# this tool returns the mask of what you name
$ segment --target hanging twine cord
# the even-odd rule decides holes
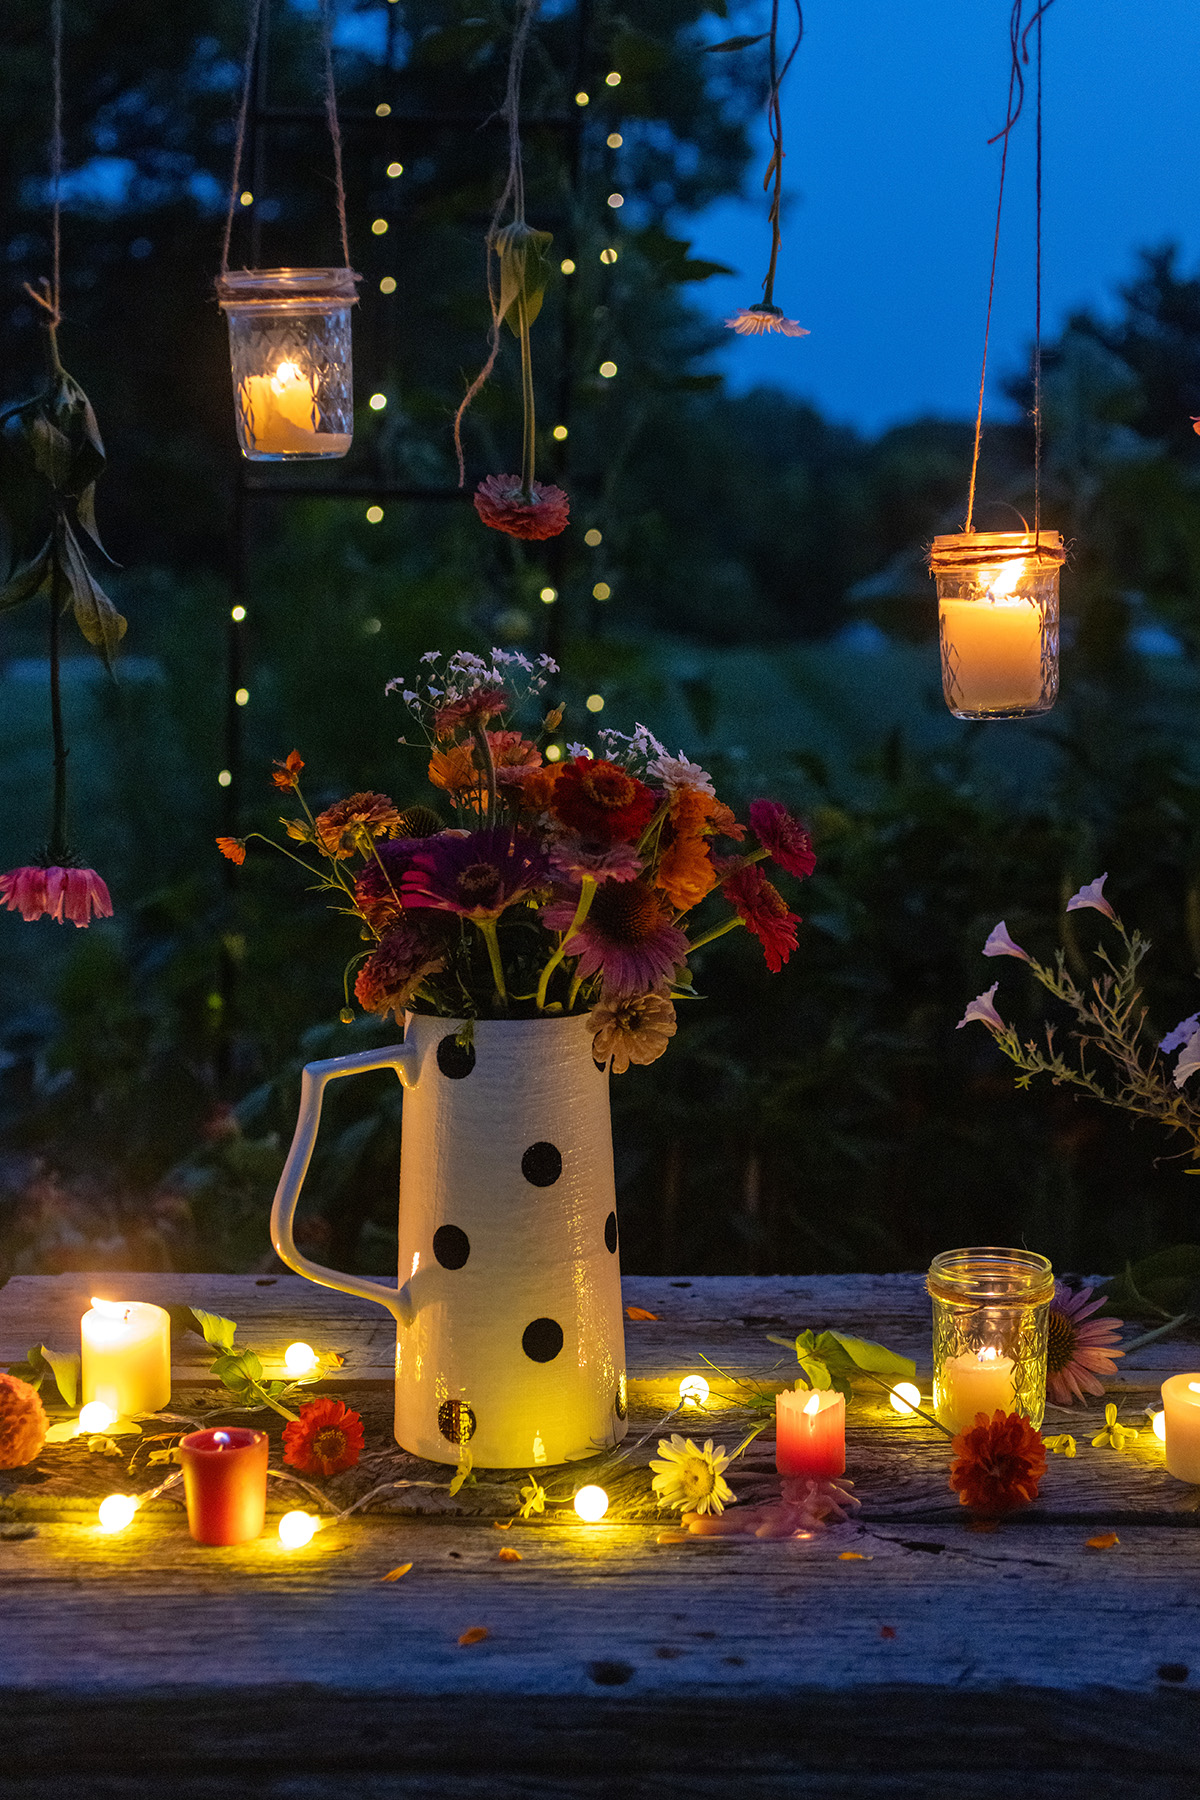
[[[1034,395],[1033,409],[1035,474],[1034,483],[1034,519],[1035,553],[1040,546],[1040,495],[1042,452],[1042,357],[1041,334],[1042,294],[1042,212],[1043,198],[1042,175],[1043,131],[1043,5],[1035,16],[1036,30],[1036,209]]]
[[[63,38],[63,0],[51,0],[52,86],[52,120],[50,142],[51,199],[52,203],[52,278],[48,281],[42,276],[38,289],[24,282],[24,290],[46,315],[44,322],[50,332],[55,332],[61,321],[61,182],[63,159],[62,84]]]
[[[777,49],[779,0],[772,0],[772,12],[769,39],[769,65],[770,87],[767,108],[772,154],[764,175],[763,186],[764,192],[775,181],[768,214],[772,230],[772,244],[768,271],[763,284],[764,306],[772,307],[777,261],[782,239],[780,217],[784,155],[780,95],[782,84],[800,47],[804,32],[804,20],[800,0],[794,0],[798,23],[796,40],[780,68]]]
[[[242,91],[237,120],[234,155],[221,255],[221,273],[227,275],[233,224],[238,201],[256,57],[258,51],[265,0],[251,0],[250,26],[243,67]],[[350,268],[350,258],[340,125],[338,117],[332,46],[332,0],[320,0],[320,23],[325,80],[325,111],[333,149],[336,201],[344,267]]]
[[[1001,130],[988,140],[988,144],[1003,143],[981,369],[965,530],[968,534],[972,528],[981,439],[987,365],[1009,143],[1012,132],[1022,112],[1025,94],[1024,64],[1029,62],[1028,36],[1037,27],[1037,211],[1035,393],[1035,539],[1040,520],[1038,516],[1041,417],[1040,402],[1041,229],[1041,20],[1054,0],[1042,0],[1027,24],[1022,19],[1024,0],[1013,0],[1010,22],[1010,70],[1006,118]]]
[[[511,46],[505,97],[498,114],[507,123],[509,152],[507,177],[492,214],[485,241],[486,272],[491,316],[487,358],[483,367],[466,392],[455,414],[453,432],[460,488],[465,484],[465,461],[461,435],[463,418],[475,398],[491,376],[499,353],[501,320],[499,291],[494,264],[495,241],[505,209],[512,204],[514,222],[523,224],[525,220],[525,200],[520,132],[520,98],[523,64],[530,34],[541,0],[519,0],[519,10]]]

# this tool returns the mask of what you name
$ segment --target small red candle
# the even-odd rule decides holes
[[[845,1399],[837,1390],[783,1390],[776,1396],[776,1466],[780,1474],[822,1480],[839,1476],[845,1472]]]
[[[212,1545],[234,1545],[258,1537],[264,1525],[268,1454],[267,1434],[247,1428],[230,1427],[198,1431],[184,1437],[180,1446],[190,1533],[197,1542]]]

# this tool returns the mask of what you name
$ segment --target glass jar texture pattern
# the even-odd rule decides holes
[[[1054,1293],[1054,1276],[1048,1259],[1029,1251],[992,1247],[975,1247],[941,1253],[931,1264],[926,1284],[933,1305],[933,1405],[940,1422],[956,1431],[971,1427],[976,1409],[990,1414],[995,1409],[1020,1412],[1035,1430],[1041,1427],[1045,1406],[1049,1312]]]
[[[357,278],[349,269],[288,269],[229,272],[217,281],[218,298],[228,320],[236,423],[241,452],[252,461],[338,458],[349,452],[353,433],[351,316]]]
[[[1056,703],[1059,681],[1059,572],[1065,553],[1059,532],[963,533],[936,538],[929,558],[939,600],[939,630],[943,692],[948,709],[959,719],[1013,719],[1045,713]]]

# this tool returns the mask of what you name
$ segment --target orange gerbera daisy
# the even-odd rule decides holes
[[[361,1415],[345,1407],[343,1402],[322,1396],[303,1405],[297,1419],[288,1423],[284,1430],[284,1462],[303,1472],[329,1476],[358,1463],[364,1441]]]
[[[1041,1438],[1019,1414],[996,1410],[990,1421],[982,1411],[975,1414],[975,1426],[952,1439],[955,1458],[951,1466],[949,1486],[959,1493],[960,1503],[989,1516],[1023,1507],[1037,1497],[1040,1480],[1046,1469],[1046,1450]]]
[[[328,808],[316,817],[315,824],[318,843],[325,854],[339,860],[347,859],[363,846],[364,840],[390,836],[402,827],[401,815],[394,802],[379,793],[364,792],[352,795]]]

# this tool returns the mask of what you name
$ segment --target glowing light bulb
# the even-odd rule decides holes
[[[566,440],[569,434],[567,426],[560,424],[554,427],[552,431],[552,435],[555,440],[561,442]]]
[[[231,619],[235,622],[243,622],[247,616],[246,609],[243,605],[236,605],[231,610]]]
[[[545,586],[540,591],[540,597],[543,603],[548,604],[554,603],[558,597],[557,589],[552,586]]]
[[[385,409],[387,405],[387,396],[381,392],[370,395],[369,404],[372,411],[381,411]]]
[[[396,290],[397,284],[395,278],[389,275],[382,278],[380,282],[380,291],[385,295],[392,295]]]
[[[388,177],[394,179],[400,177],[403,173],[403,165],[398,162],[392,162],[387,166],[386,173]]]
[[[377,218],[372,221],[371,228],[372,234],[379,236],[385,235],[388,230],[388,220],[381,218]]]
[[[319,1521],[309,1513],[301,1510],[295,1510],[284,1514],[279,1521],[278,1532],[281,1543],[288,1549],[300,1548],[308,1544],[318,1529]]]
[[[284,1354],[284,1363],[286,1371],[293,1375],[300,1375],[310,1372],[318,1365],[319,1359],[316,1352],[306,1343],[297,1340],[287,1347]]]
[[[245,707],[249,702],[250,696],[249,689],[242,687],[236,690],[234,696],[235,703],[240,707]]]
[[[910,1416],[916,1412],[921,1399],[920,1390],[914,1383],[902,1382],[892,1388],[889,1398],[891,1406],[897,1413]]]
[[[576,264],[574,260],[570,258],[565,258],[560,264],[560,269],[562,274],[568,276],[574,273],[576,269]]]
[[[253,193],[248,190],[241,192],[239,198],[240,204],[244,207],[248,207],[253,204]]]
[[[602,378],[611,379],[616,376],[618,371],[616,363],[610,360],[605,360],[599,367],[599,373]]]
[[[802,1410],[805,1415],[813,1415],[818,1412],[820,1405],[820,1396],[818,1392],[814,1391]]]
[[[218,783],[221,787],[226,788],[232,784],[232,772],[227,769],[221,769],[218,774]]]
[[[96,1432],[105,1430],[116,1421],[117,1413],[103,1401],[94,1400],[84,1405],[79,1413],[78,1424],[81,1432]]]
[[[392,109],[389,103],[379,103],[375,110],[377,117],[385,117],[390,116]]]
[[[597,582],[592,589],[593,597],[598,601],[606,601],[611,598],[612,590],[610,585],[605,582]]]
[[[584,91],[579,91],[574,96],[576,105],[582,107],[587,106],[590,102],[590,95]]]
[[[589,547],[597,547],[602,541],[602,534],[600,530],[596,528],[591,528],[584,534],[584,542]]]
[[[620,85],[622,77],[619,72],[613,71],[607,74],[605,78],[607,87],[615,87]]]
[[[709,1397],[710,1388],[706,1379],[699,1375],[688,1375],[679,1382],[679,1399],[686,1404],[703,1405]]]
[[[605,1516],[609,1505],[609,1498],[605,1490],[597,1485],[588,1485],[579,1490],[574,1499],[574,1508],[580,1519],[586,1522],[597,1522]]]
[[[603,265],[614,265],[618,260],[618,252],[615,247],[608,246],[600,252],[600,259]]]
[[[101,1528],[107,1532],[116,1533],[126,1528],[132,1520],[137,1510],[138,1502],[133,1496],[114,1494],[105,1498],[99,1506],[98,1515]]]
[[[614,192],[608,196],[607,203],[609,207],[615,210],[623,206],[624,202],[624,196],[618,192]]]
[[[561,760],[562,754],[562,749],[558,744],[550,743],[545,750],[545,757],[547,762],[556,763]]]
[[[587,710],[592,713],[597,713],[603,709],[605,704],[604,697],[595,693],[588,696],[585,703]]]
[[[1165,1443],[1166,1433],[1166,1424],[1165,1411],[1160,1410],[1154,1414],[1151,1422],[1154,1435],[1161,1442]],[[1188,1384],[1191,1386],[1196,1384]]]
[[[617,149],[623,145],[623,137],[621,133],[617,132],[613,132],[606,138],[606,145],[611,149]]]
[[[365,515],[367,522],[374,524],[381,522],[384,516],[384,509],[376,504],[367,509]]]

